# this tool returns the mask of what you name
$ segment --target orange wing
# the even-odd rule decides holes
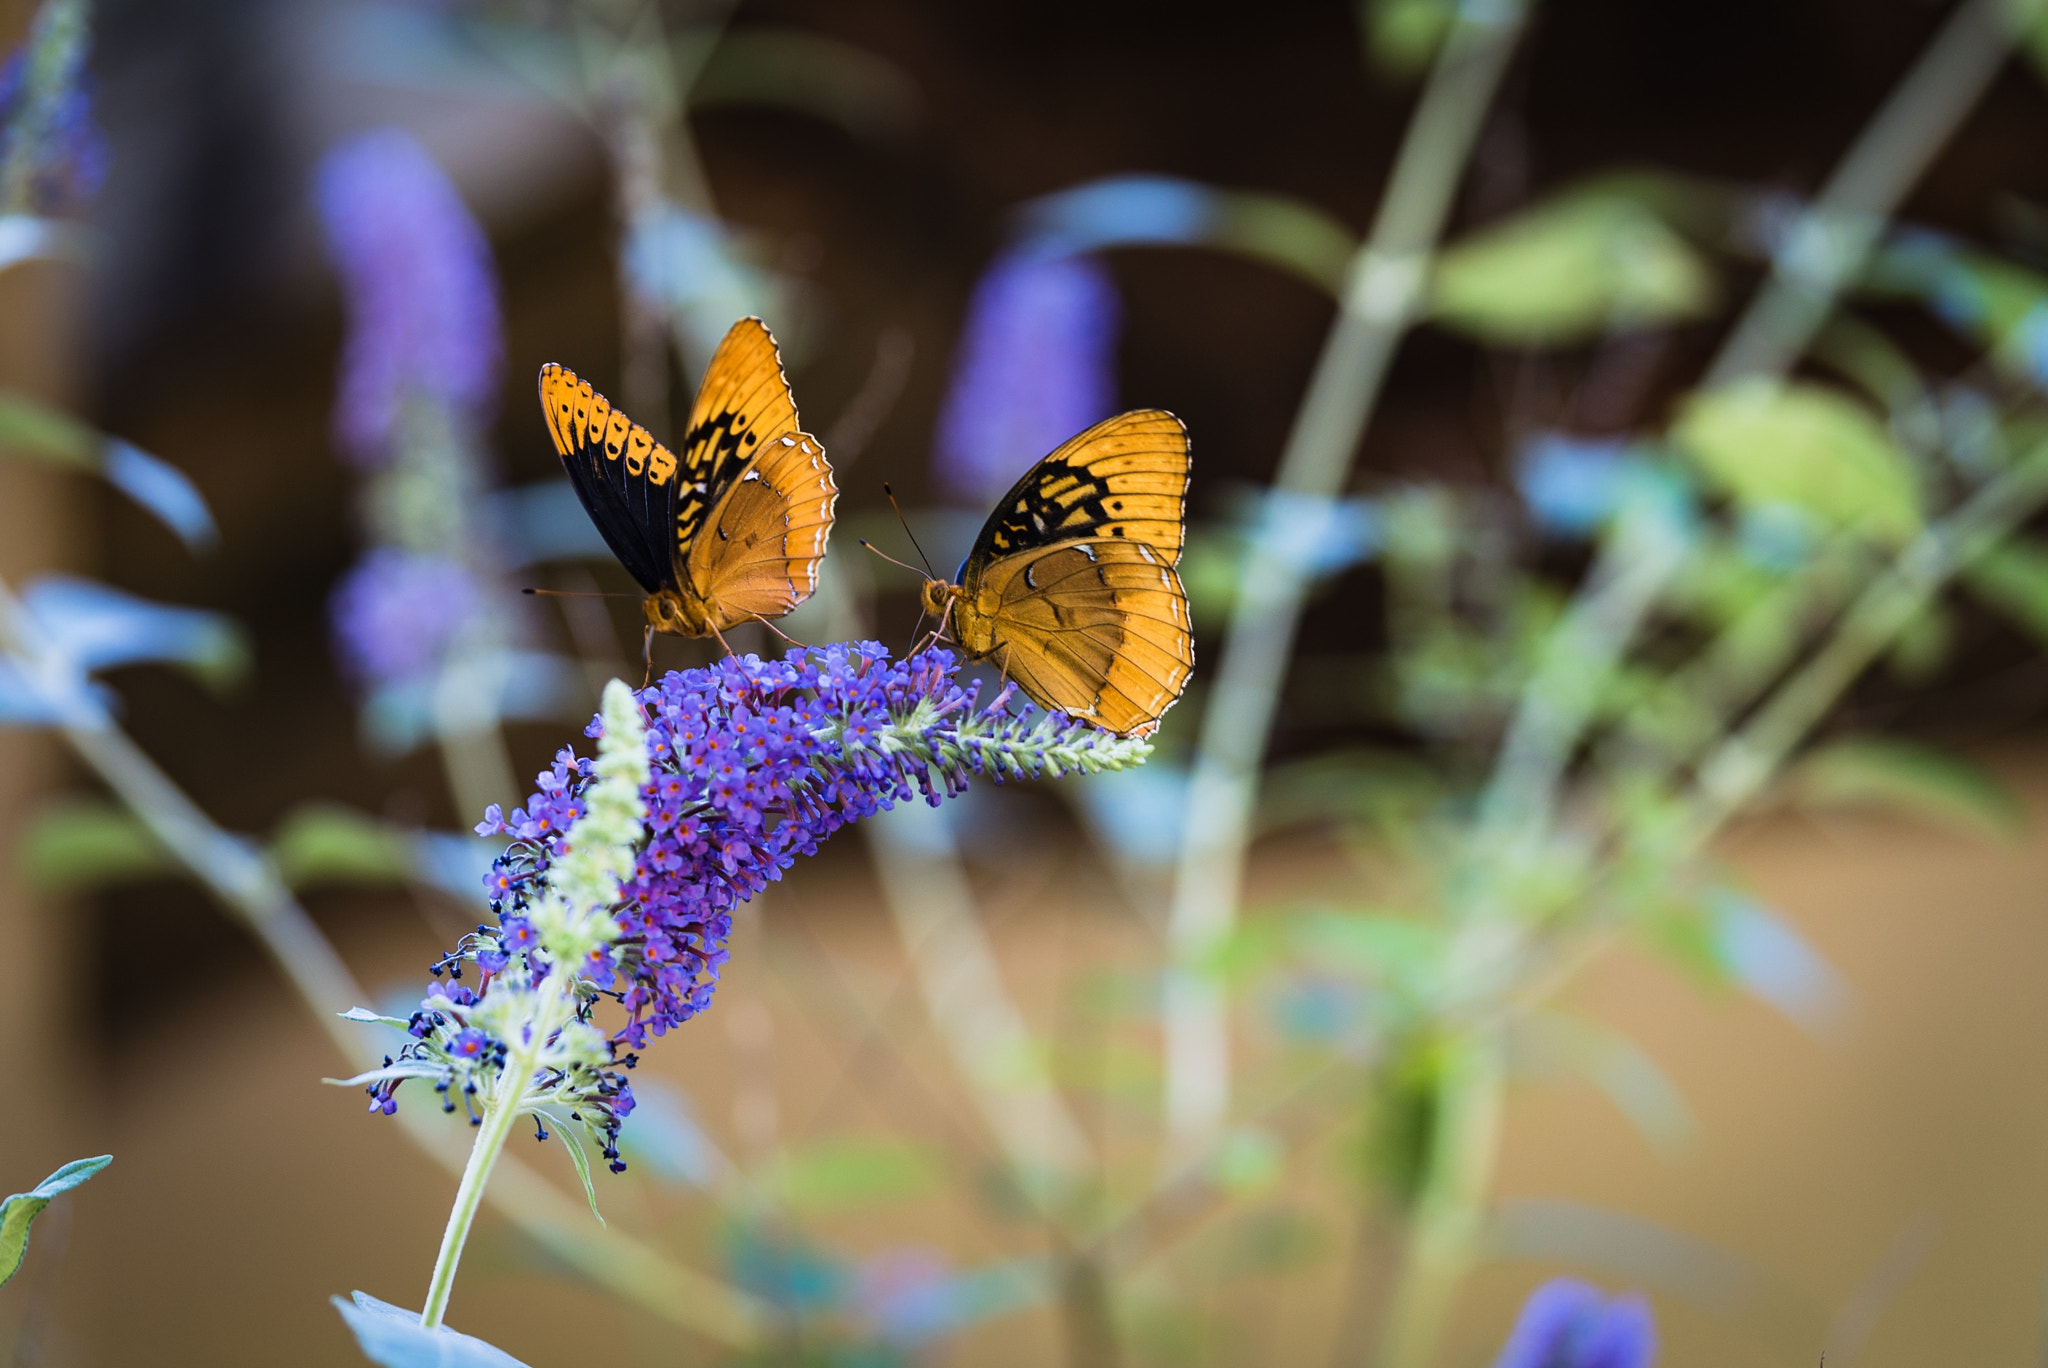
[[[735,323],[717,348],[703,378],[678,449],[682,462],[672,548],[677,578],[686,585],[691,581],[684,567],[698,535],[751,460],[783,436],[796,436],[801,426],[775,341],[762,320],[748,316]]]
[[[977,593],[955,602],[956,628],[963,643],[987,642],[986,654],[1041,705],[1066,711],[1121,736],[1149,736],[1184,689],[1195,663],[1186,591],[1166,555],[1141,541],[1119,538],[1075,539],[997,559],[983,568]]]
[[[688,584],[706,605],[706,616],[720,629],[756,617],[772,618],[789,612],[813,593],[833,523],[837,490],[821,444],[808,434],[797,432],[772,439],[734,481],[707,521],[708,532],[694,543],[687,561]]]

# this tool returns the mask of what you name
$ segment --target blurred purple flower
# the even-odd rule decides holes
[[[39,11],[26,41],[0,65],[0,166],[5,168],[7,212],[47,214],[79,211],[97,192],[105,179],[109,157],[106,141],[92,117],[89,77],[83,68],[91,46],[84,7],[76,3],[46,3]]]
[[[933,806],[965,789],[972,774],[1020,778],[1131,764],[1145,749],[1061,715],[1009,712],[1010,687],[984,708],[974,706],[980,684],[959,685],[955,655],[938,648],[898,661],[876,642],[795,650],[782,661],[730,656],[717,665],[669,675],[637,695],[648,712],[653,773],[644,795],[648,807],[646,845],[614,915],[624,929],[609,964],[584,968],[602,987],[619,990],[628,1018],[617,1039],[632,1049],[684,1022],[708,1005],[726,955],[733,910],[843,826],[920,795]],[[545,885],[563,833],[581,812],[590,764],[564,748],[522,810],[489,809],[477,832],[514,838],[485,885],[506,935]]]
[[[454,560],[381,547],[372,549],[340,581],[329,600],[330,618],[336,653],[348,674],[361,684],[377,685],[419,677],[438,667],[451,641],[478,608],[480,595],[469,571]]]
[[[1116,396],[1114,364],[1120,313],[1117,291],[1106,269],[1096,258],[1013,254],[996,260],[975,288],[935,440],[935,474],[943,492],[978,506],[998,496],[1033,462],[1069,437],[1112,413]]]
[[[333,423],[337,443],[358,467],[375,468],[389,461],[403,403],[411,396],[441,403],[475,426],[487,422],[496,397],[502,345],[495,273],[487,240],[455,189],[424,149],[405,132],[389,128],[364,134],[329,151],[319,167],[316,199],[331,258],[344,283],[348,329]]]
[[[1655,1326],[1647,1303],[1635,1294],[1606,1299],[1599,1290],[1583,1282],[1562,1278],[1545,1283],[1529,1297],[1506,1344],[1494,1363],[1494,1368],[1649,1368],[1656,1356]]]

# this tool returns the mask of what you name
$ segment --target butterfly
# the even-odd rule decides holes
[[[1004,497],[989,517],[952,583],[930,578],[920,599],[971,660],[993,660],[1038,704],[1083,718],[1119,736],[1148,736],[1184,689],[1194,663],[1188,600],[1176,570],[1185,538],[1185,499],[1190,465],[1188,436],[1179,418],[1160,410],[1139,410],[1108,419],[1071,439],[1038,462]]]
[[[539,393],[549,432],[576,493],[613,553],[649,596],[642,602],[650,647],[654,632],[723,639],[723,628],[786,614],[812,594],[833,524],[837,489],[820,440],[802,430],[775,340],[758,317],[735,322],[712,357],[688,419],[679,458],[569,370],[552,362],[540,368]]]

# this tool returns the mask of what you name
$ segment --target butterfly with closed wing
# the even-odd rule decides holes
[[[821,442],[802,429],[774,338],[758,317],[736,322],[715,351],[689,416],[679,458],[565,367],[551,363],[540,369],[539,392],[550,435],[579,499],[614,554],[647,594],[643,604],[650,658],[653,633],[718,638],[736,623],[784,616],[813,593],[832,527],[837,491]]]
[[[1083,718],[1121,737],[1147,737],[1185,688],[1194,663],[1188,600],[1176,570],[1185,539],[1185,501],[1190,465],[1188,435],[1179,418],[1160,410],[1140,410],[1113,417],[1077,435],[1038,462],[996,505],[952,583],[929,578],[920,599],[971,660],[993,660],[1034,702]]]

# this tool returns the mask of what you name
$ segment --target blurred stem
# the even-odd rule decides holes
[[[339,956],[259,848],[215,824],[82,690],[57,728],[78,755],[165,848],[263,947],[343,1056],[361,1067],[374,1067],[378,1058],[373,1036],[339,1014],[368,999]],[[488,1194],[498,1213],[594,1281],[655,1315],[727,1346],[746,1348],[759,1344],[767,1313],[753,1297],[672,1262],[654,1247],[590,1224],[586,1210],[519,1160],[505,1159]],[[45,680],[63,668],[6,582],[0,579],[0,649],[32,680]],[[458,1135],[425,1110],[403,1109],[395,1119],[417,1144],[452,1174],[462,1172],[468,1161]]]
[[[1965,0],[1866,127],[1807,212],[1801,216],[1774,255],[1771,274],[1760,295],[1729,336],[1701,386],[1707,389],[1751,374],[1782,374],[1805,350],[1828,317],[1837,295],[1858,273],[1896,207],[1975,104],[2008,55],[2012,44],[2041,13],[2042,0]]]
[[[1309,582],[1306,565],[1270,534],[1253,539],[1204,714],[1168,922],[1171,959],[1165,1001],[1167,1167],[1185,1163],[1228,1116],[1230,1084],[1227,1003],[1198,963],[1235,922],[1256,784]],[[1351,262],[1341,303],[1275,475],[1275,491],[1310,499],[1329,499],[1341,490],[1397,346],[1420,309],[1428,265],[1474,142],[1525,24],[1524,0],[1463,6],[1425,85],[1368,240]]]
[[[2012,533],[2048,499],[2048,444],[2041,445],[1977,491],[1956,512],[1924,529],[1848,608],[1827,644],[1772,694],[1745,726],[1719,744],[1701,764],[1694,787],[1694,810],[1689,824],[1689,845],[1697,850],[1744,804],[1755,797],[1848,688],[1949,581]]]
[[[1810,342],[1845,284],[1856,277],[1888,218],[1995,74],[2026,18],[2043,0],[1966,0],[1870,122],[1774,261],[1772,274],[1725,341],[1704,382],[1708,386],[1747,376],[1783,374]],[[1692,839],[1696,848],[1760,787],[1845,688],[1966,557],[1979,554],[2037,503],[2040,472],[2028,464],[1978,492],[1943,533],[1930,528],[1849,611],[1831,641],[1702,766]],[[1558,726],[1539,671],[1504,742],[1471,848],[1476,874],[1462,912],[1479,916],[1460,930],[1486,978],[1482,993],[1498,983],[1517,1001],[1527,1001],[1508,970],[1522,937],[1498,917],[1510,904],[1486,837],[1524,821],[1523,840],[1539,843],[1557,809],[1557,791],[1590,714],[1581,712],[1573,725]],[[1382,1350],[1383,1368],[1424,1368],[1434,1351],[1452,1292],[1477,1251],[1462,1233],[1483,1217],[1497,1129],[1497,1098],[1492,1126],[1475,1129],[1465,1142],[1488,1150],[1482,1158],[1459,1146],[1432,1152],[1416,1229],[1405,1255]],[[1561,631],[1577,631],[1596,602],[1633,577],[1622,558],[1636,549],[1617,536],[1605,545]],[[1621,610],[1601,614],[1606,669],[1619,661],[1659,596],[1661,583],[1636,582]],[[1508,1012],[1482,1013],[1489,1034],[1504,1028]],[[1596,695],[1605,678],[1592,678],[1576,686]],[[1480,1105],[1474,1098],[1449,1098],[1445,1104]]]
[[[1474,1260],[1484,1231],[1488,1197],[1500,1135],[1505,1085],[1505,1043],[1496,1031],[1473,1031],[1455,1043],[1437,1083],[1434,1125],[1420,1189],[1416,1196],[1404,1257],[1390,1300],[1377,1360],[1381,1368],[1425,1368],[1433,1355],[1440,1327],[1449,1311],[1460,1281]]]
[[[469,1231],[511,1128],[521,1114],[519,1104],[534,1076],[540,1054],[549,1038],[545,1026],[564,1015],[564,974],[553,973],[539,981],[522,1044],[512,1050],[500,1074],[464,1167],[438,1254],[421,1316],[421,1326],[433,1330],[441,1325]]]

